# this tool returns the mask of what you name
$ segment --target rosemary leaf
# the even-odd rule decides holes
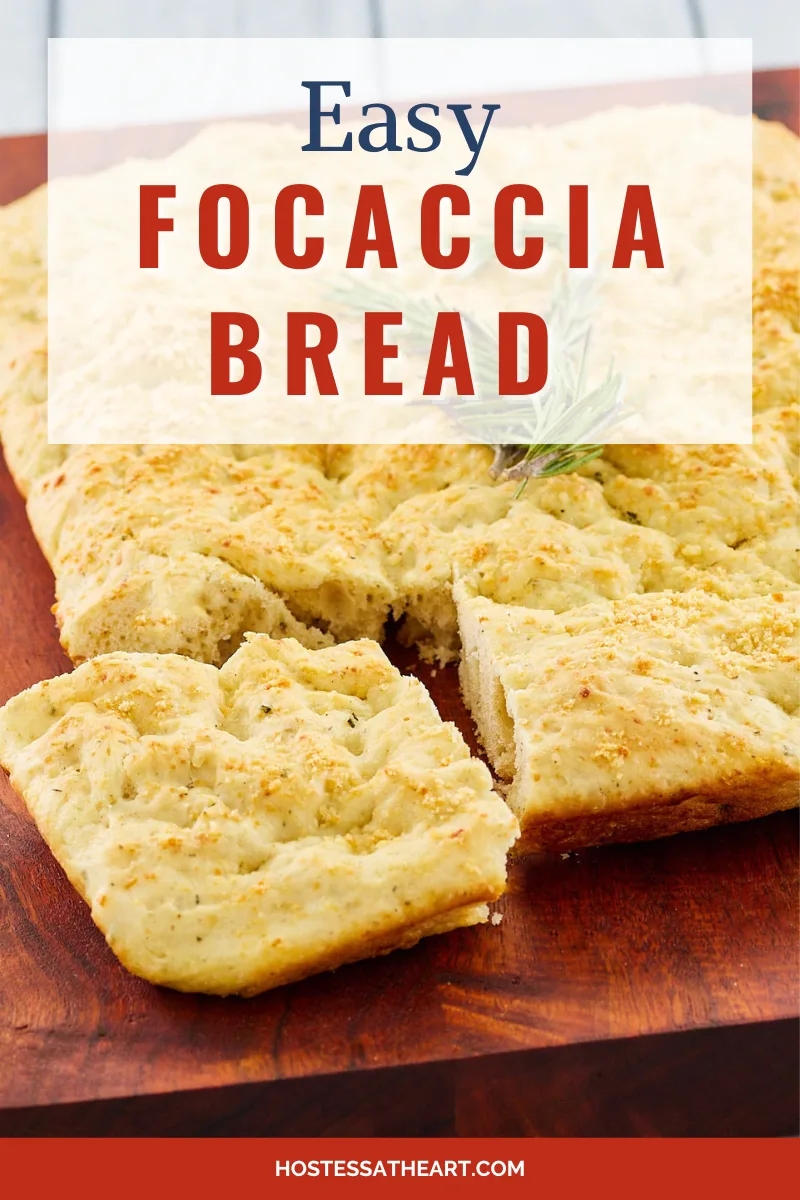
[[[530,478],[545,478],[574,471],[597,458],[604,449],[598,439],[616,423],[624,411],[622,376],[614,371],[612,362],[605,380],[588,392],[585,385],[586,365],[598,281],[594,271],[579,275],[563,270],[557,281],[546,320],[549,340],[549,378],[542,392],[530,397],[500,397],[497,390],[498,349],[496,336],[476,316],[443,303],[437,296],[409,295],[394,287],[382,287],[365,280],[346,280],[332,287],[329,299],[354,311],[402,311],[401,338],[413,354],[428,355],[437,313],[461,311],[476,396],[432,397],[415,403],[434,404],[446,411],[471,442],[490,444],[496,453],[490,471],[494,478],[521,481],[516,496],[521,494]],[[504,439],[511,429],[528,440],[508,444]]]

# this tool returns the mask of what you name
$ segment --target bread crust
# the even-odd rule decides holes
[[[754,123],[754,400],[760,411],[752,447],[620,447],[576,476],[530,482],[522,499],[513,499],[517,485],[490,481],[490,451],[476,446],[207,447],[172,447],[135,457],[136,448],[46,446],[44,188],[0,212],[0,427],[11,471],[28,500],[32,525],[56,573],[59,623],[65,648],[75,661],[119,648],[186,653],[210,662],[221,662],[248,621],[275,635],[292,621],[274,617],[282,604],[296,623],[290,633],[318,645],[301,627],[318,626],[338,639],[364,635],[379,638],[390,615],[406,624],[402,636],[429,658],[457,659],[460,641],[451,590],[453,578],[472,578],[481,593],[503,603],[525,603],[560,612],[592,600],[669,589],[705,588],[729,596],[768,594],[798,580],[796,422],[800,388],[800,176],[797,139],[780,125]],[[207,613],[185,611],[173,600],[170,561],[189,544],[210,564],[191,560],[201,593],[213,596]],[[146,528],[144,518],[162,500],[163,537]],[[120,596],[114,573],[136,576],[135,596]],[[259,131],[235,129],[225,137],[239,148]],[[227,592],[248,594],[233,616],[225,602]],[[274,505],[276,472],[281,478],[282,505]],[[206,503],[211,486],[220,487],[220,502]],[[207,139],[190,152],[209,154]],[[243,500],[249,508],[246,521],[237,515]],[[194,456],[202,470],[186,469]]]
[[[700,592],[658,595],[589,606],[560,615],[502,605],[474,596],[462,584],[458,598],[465,644],[461,681],[494,769],[512,781],[507,797],[523,828],[522,846],[531,849],[564,849],[613,841],[633,841],[755,817],[797,805],[800,742],[800,593],[726,601]]]
[[[594,602],[638,602],[642,596],[679,592],[735,602],[761,596],[777,617],[781,604],[768,598],[799,582],[797,456],[800,385],[800,161],[797,139],[782,127],[755,122],[753,350],[755,423],[753,446],[617,446],[579,474],[531,482],[519,500],[515,484],[497,484],[488,477],[490,450],[478,446],[78,447],[46,445],[44,188],[0,212],[0,426],[7,459],[58,583],[56,612],[65,648],[76,663],[115,650],[186,654],[202,662],[223,663],[250,629],[294,637],[312,648],[364,633],[380,638],[389,614],[402,621],[401,636],[430,658],[453,659],[466,642],[461,681],[495,766],[504,778],[514,774],[515,750],[494,650],[473,664],[468,651],[479,639],[462,604],[459,630],[452,586],[500,607],[566,615]],[[780,762],[763,763],[736,776],[723,754],[714,779],[699,788],[662,785],[657,800],[632,786],[623,811],[606,802],[599,811],[528,813],[526,839],[532,846],[566,846],[658,836],[789,807],[793,785]]]
[[[623,809],[559,817],[537,816],[526,824],[514,851],[515,855],[541,851],[562,852],[615,843],[627,843],[659,839],[677,834],[708,829],[718,825],[747,821],[797,807],[800,802],[800,781],[796,770],[764,769],[734,783],[727,781],[699,795],[680,790],[654,798],[646,795],[630,803]]]
[[[41,683],[14,698],[0,711],[0,758],[52,851],[83,898],[115,954],[130,971],[154,983],[186,991],[249,995],[364,957],[411,945],[428,934],[487,920],[486,904],[504,891],[507,852],[518,832],[516,820],[492,788],[488,768],[470,754],[455,726],[442,721],[420,681],[399,674],[376,644],[365,640],[309,651],[293,639],[252,634],[221,670],[178,656],[115,653],[93,659],[71,674]]]

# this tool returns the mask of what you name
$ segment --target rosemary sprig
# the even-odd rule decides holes
[[[517,495],[521,494],[529,478],[540,478],[575,471],[601,455],[604,447],[597,439],[619,420],[624,408],[622,376],[610,365],[605,380],[590,391],[586,391],[586,365],[591,335],[591,315],[594,307],[597,281],[594,272],[579,277],[565,272],[557,284],[547,319],[550,343],[550,376],[544,389],[535,399],[531,419],[524,426],[530,441],[523,445],[495,444],[495,458],[490,471],[495,477],[521,480]]]
[[[471,440],[491,445],[496,452],[490,471],[495,478],[520,480],[519,496],[530,478],[543,478],[574,471],[601,455],[604,446],[597,439],[618,420],[623,410],[623,379],[611,366],[605,380],[590,391],[586,391],[586,366],[597,281],[594,273],[577,276],[565,270],[557,281],[547,318],[550,349],[548,382],[540,393],[531,397],[499,397],[497,389],[498,350],[496,337],[478,318],[441,301],[436,295],[405,295],[397,289],[381,287],[367,281],[349,281],[334,285],[329,298],[357,311],[403,311],[402,338],[412,353],[427,354],[437,313],[461,311],[476,395],[451,398],[429,398],[415,403],[434,403],[446,410]],[[505,443],[510,430],[526,438],[525,443]]]

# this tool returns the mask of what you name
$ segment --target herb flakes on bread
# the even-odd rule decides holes
[[[421,682],[398,673],[374,642],[360,641],[310,652],[294,640],[251,635],[221,670],[176,655],[107,654],[18,695],[0,711],[0,757],[43,835],[122,963],[138,976],[179,990],[248,995],[354,960],[412,945],[423,936],[487,920],[487,904],[504,890],[507,852],[517,833],[516,820],[492,789],[489,770],[468,751],[455,726],[442,722]]]

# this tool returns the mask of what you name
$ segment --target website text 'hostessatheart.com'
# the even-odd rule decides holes
[[[338,1159],[317,1159],[275,1160],[275,1177],[371,1177],[386,1178],[405,1177],[428,1178],[457,1177],[489,1178],[524,1177],[525,1161],[498,1160],[402,1159],[377,1159],[352,1160]]]

